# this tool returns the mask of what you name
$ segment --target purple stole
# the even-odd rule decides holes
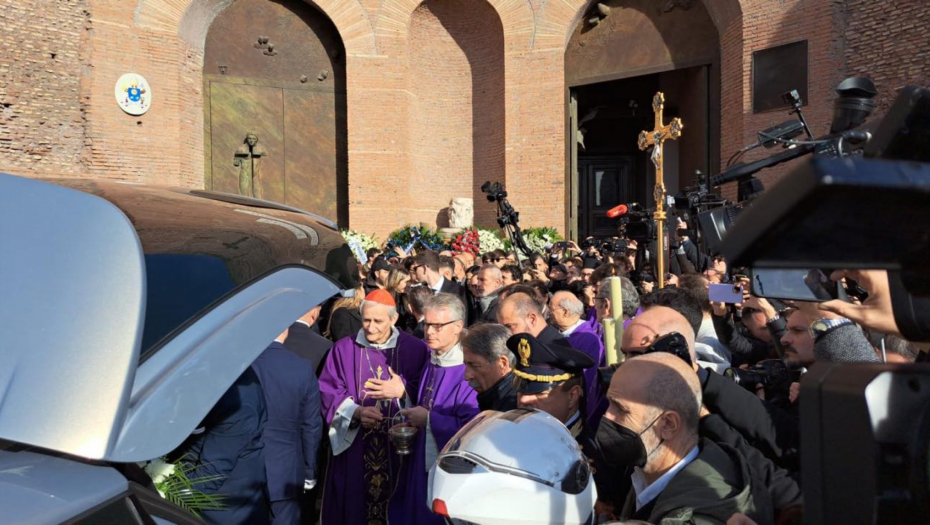
[[[337,455],[331,455],[324,487],[322,521],[323,525],[386,525],[389,503],[398,481],[399,458],[388,439],[388,429],[400,408],[397,400],[376,401],[367,397],[364,384],[372,378],[389,379],[388,366],[403,378],[409,398],[416,403],[423,367],[428,361],[429,351],[424,342],[401,332],[395,347],[380,350],[359,345],[353,336],[341,339],[332,347],[319,378],[322,410],[327,425],[332,425],[337,409],[348,397],[361,406],[378,406],[384,418],[379,426],[372,429],[360,427],[350,447]]]
[[[421,428],[417,434],[416,443],[411,455],[403,459],[401,476],[404,481],[399,485],[390,507],[390,524],[442,525],[445,521],[439,516],[432,513],[427,497],[430,464],[426,464],[427,439],[431,433],[436,445],[436,454],[440,451],[458,430],[479,413],[477,394],[464,378],[465,364],[444,367],[428,362],[424,371],[419,393],[419,405],[430,410],[429,429]]]

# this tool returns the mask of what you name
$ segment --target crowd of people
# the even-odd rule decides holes
[[[564,424],[592,465],[598,495],[597,522],[782,524],[801,522],[799,376],[817,361],[858,362],[915,361],[917,348],[895,335],[884,272],[838,272],[833,278],[853,277],[870,293],[864,303],[784,303],[751,295],[747,280],[718,257],[704,257],[685,236],[675,248],[669,285],[659,290],[634,241],[622,244],[622,252],[611,252],[594,242],[558,244],[521,261],[515,254],[497,250],[482,254],[369,250],[354,294],[313,309],[279,336],[230,390],[178,454],[195,452],[203,472],[223,475],[208,488],[227,495],[225,508],[203,513],[209,522],[348,525],[444,523],[427,501],[430,468],[449,439],[481,411],[532,408],[546,412]],[[607,361],[601,321],[619,314],[623,321],[621,366]],[[742,303],[711,303],[707,287],[722,281],[744,285]],[[399,454],[389,434],[398,425],[416,429],[407,454]],[[611,303],[610,277],[621,279],[622,304]]]

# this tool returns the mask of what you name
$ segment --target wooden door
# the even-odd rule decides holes
[[[620,204],[631,202],[634,197],[634,161],[632,156],[606,156],[604,157],[583,157],[578,160],[579,186],[579,207],[578,211],[579,235],[582,238],[589,236],[606,237],[617,235],[617,220],[608,218],[607,211]]]
[[[346,114],[344,48],[335,27],[321,12],[299,0],[238,0],[216,16],[207,36],[204,64],[205,127],[205,187],[216,191],[247,194],[314,212],[344,225],[348,223],[347,189]],[[242,184],[243,178],[255,181],[251,186]],[[252,144],[246,139],[252,133]]]

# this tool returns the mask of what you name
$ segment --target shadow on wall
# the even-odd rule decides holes
[[[446,208],[453,197],[469,197],[475,200],[475,224],[492,227],[495,223],[495,209],[489,205],[479,187],[487,180],[505,182],[505,150],[504,45],[503,28],[496,10],[484,0],[427,0],[416,9],[411,18],[408,40],[409,91],[411,99],[410,196],[419,211],[415,211],[414,220],[437,220],[441,225],[448,224],[447,215],[434,211]]]

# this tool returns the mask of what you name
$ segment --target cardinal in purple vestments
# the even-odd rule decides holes
[[[394,326],[397,318],[396,303],[387,291],[378,290],[369,294],[361,306],[362,328],[356,336],[343,338],[334,345],[327,358],[319,379],[323,417],[329,426],[328,436],[333,449],[325,482],[321,520],[324,525],[386,525],[388,521],[388,506],[400,479],[400,458],[388,437],[388,430],[402,407],[417,403],[422,373],[429,358],[429,351],[424,342],[398,331]]]
[[[600,419],[607,407],[607,403],[601,391],[597,368],[606,365],[606,358],[603,341],[582,317],[584,310],[584,305],[575,295],[569,292],[558,292],[550,299],[550,309],[554,323],[568,340],[571,347],[585,353],[594,360],[596,366],[585,369],[583,373],[585,381],[585,413],[588,421],[592,428],[597,428]]]
[[[411,425],[418,428],[415,445],[411,454],[402,461],[401,480],[390,506],[389,516],[391,524],[443,525],[443,518],[432,513],[428,496],[429,472],[438,454],[455,433],[478,413],[477,393],[464,378],[465,370],[463,352],[460,342],[466,316],[464,304],[457,295],[441,293],[429,299],[424,307],[425,340],[432,353],[421,379],[417,406],[401,411]]]

